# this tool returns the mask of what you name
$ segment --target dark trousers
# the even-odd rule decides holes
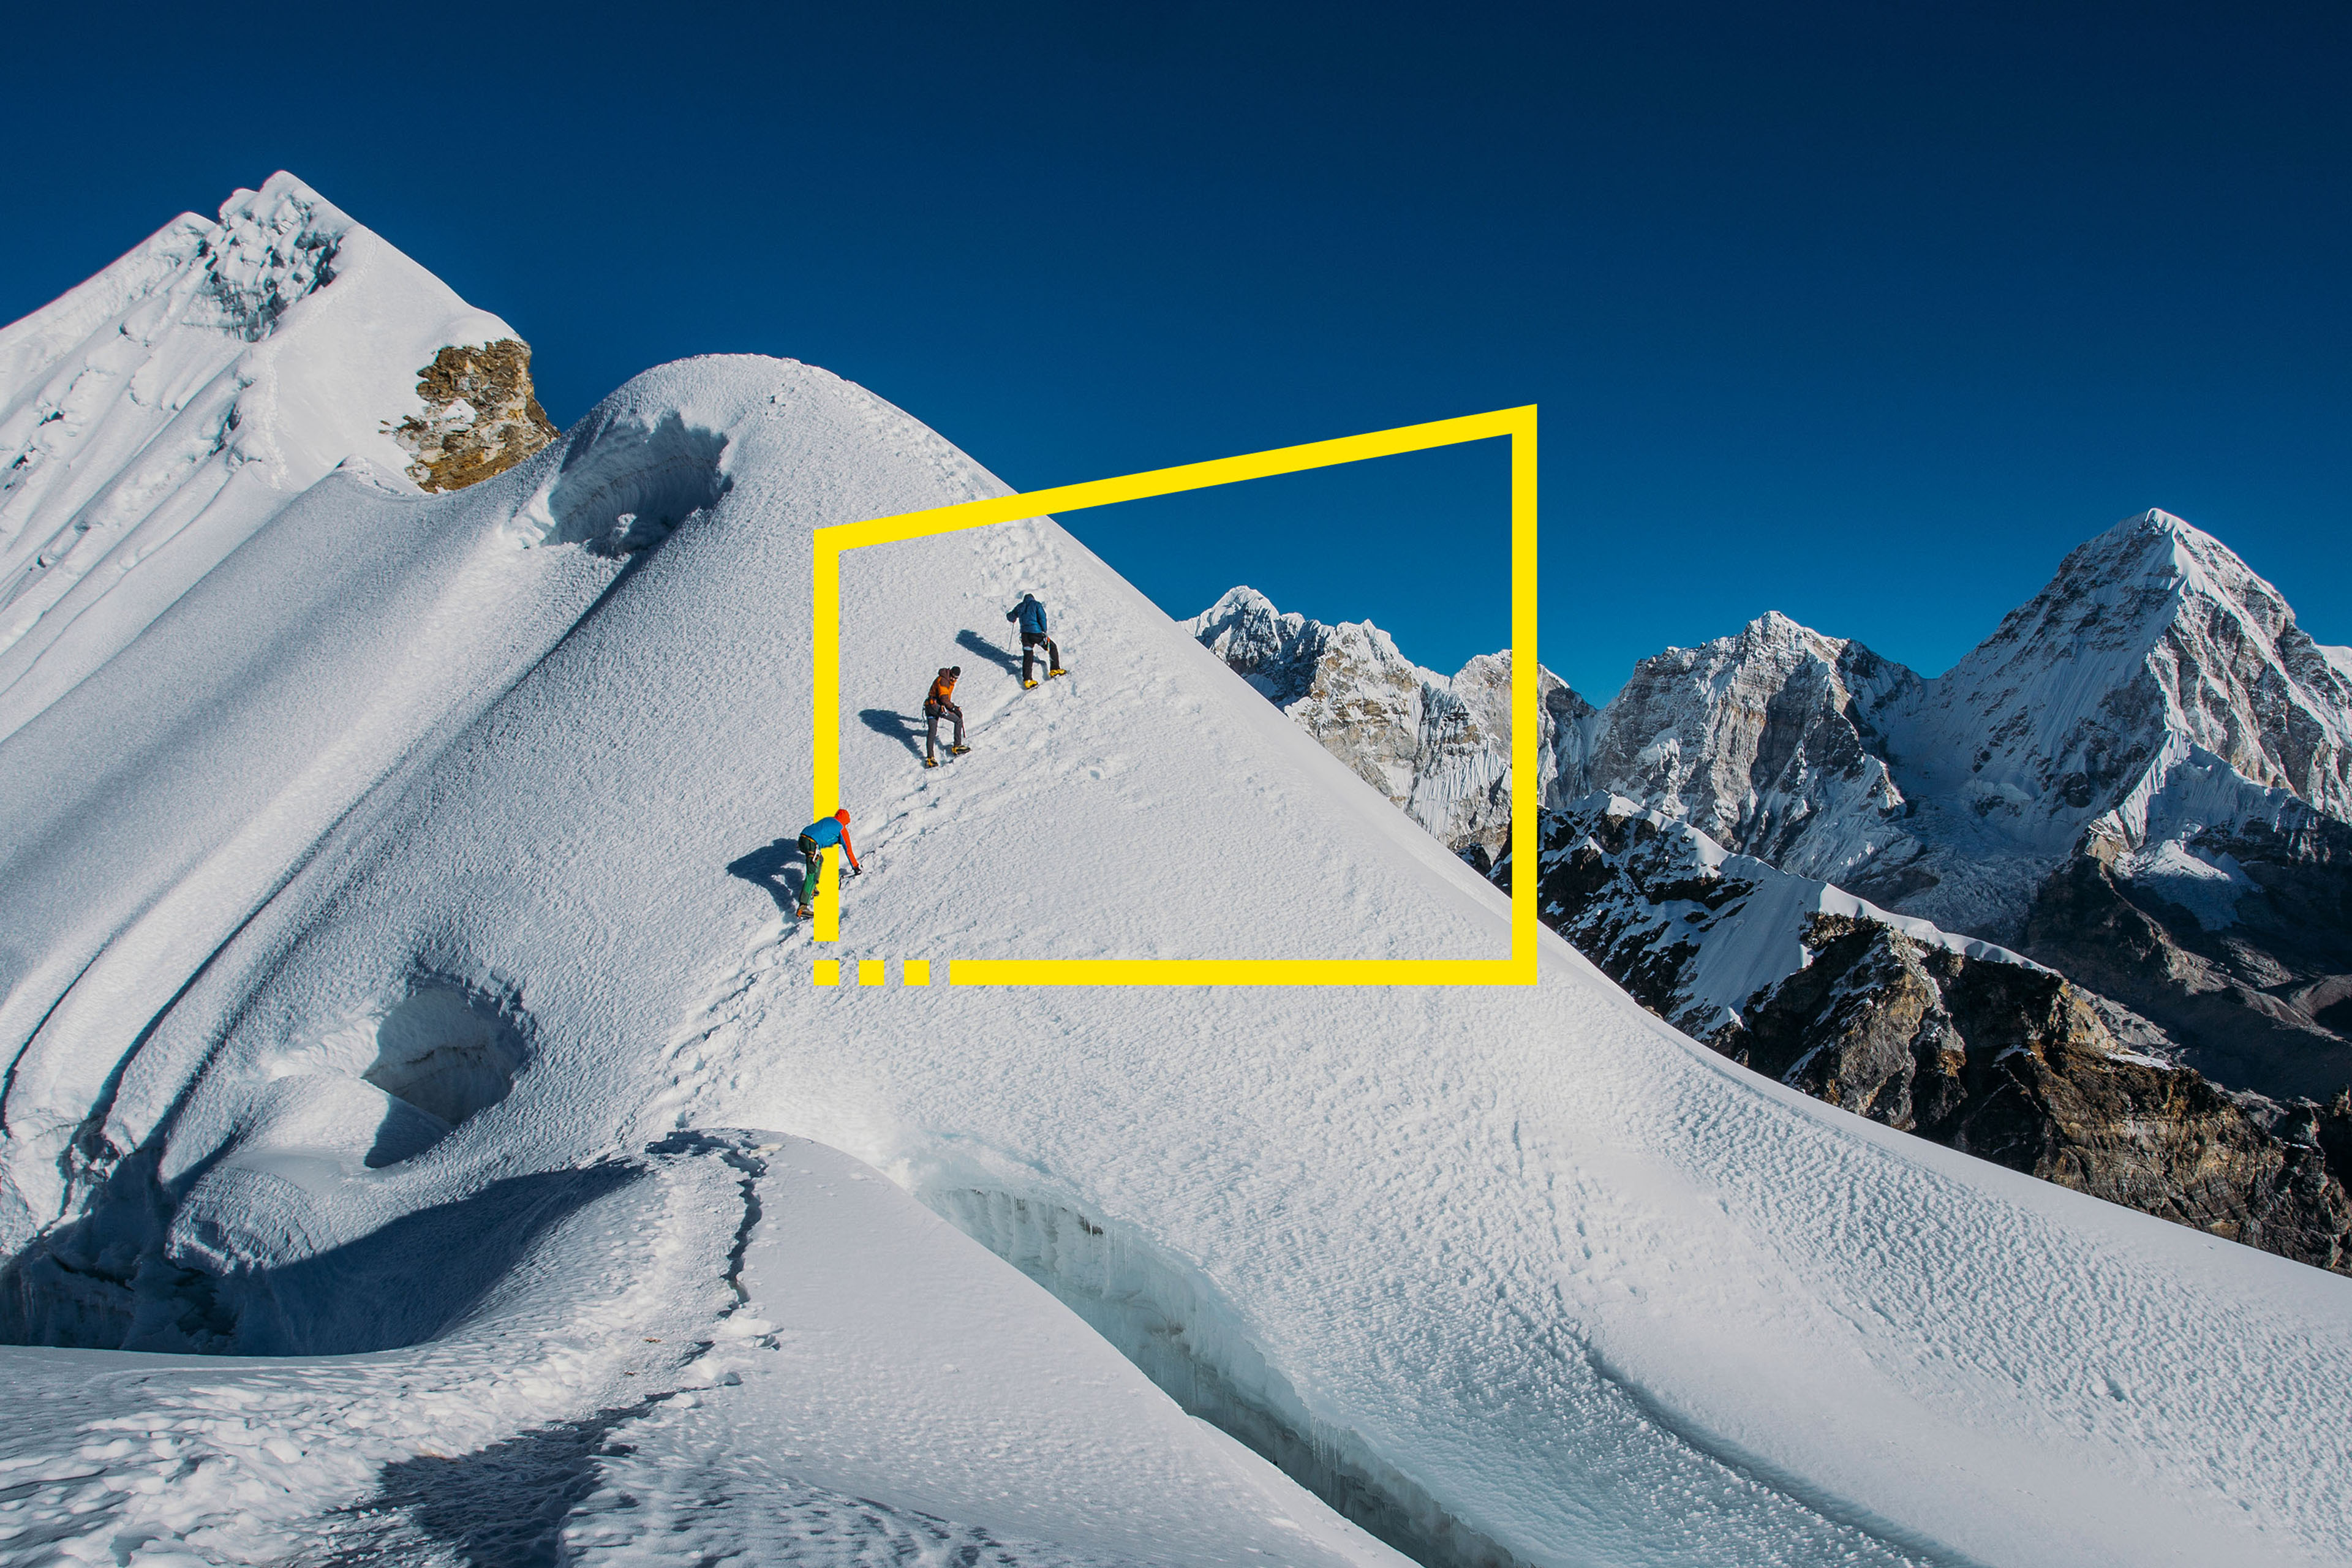
[[[925,753],[928,760],[935,757],[939,726],[942,718],[952,720],[953,727],[952,745],[960,747],[964,743],[963,716],[959,705],[950,702],[926,701],[924,710],[927,720]]]
[[[1048,672],[1061,668],[1058,648],[1045,634],[1024,632],[1021,636],[1023,653],[1022,677],[1024,682],[1032,679],[1032,665],[1035,648],[1042,644]]]
[[[811,838],[804,835],[798,838],[798,848],[804,860],[805,868],[801,894],[801,903],[805,906],[813,904],[817,892],[824,862],[823,849]]]

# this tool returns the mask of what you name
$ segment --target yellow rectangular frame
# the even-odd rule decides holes
[[[817,529],[813,533],[813,816],[828,816],[838,803],[840,756],[840,557],[849,550],[1490,438],[1509,437],[1511,510],[1512,771],[1515,783],[1539,779],[1540,697],[1537,657],[1537,405],[1530,405]],[[1529,984],[1537,981],[1538,902],[1534,847],[1539,844],[1538,789],[1513,788],[1511,836],[1521,867],[1511,893],[1511,956],[1498,959],[950,959],[948,984],[1093,985],[1239,984],[1245,985]],[[827,858],[814,920],[814,941],[838,941],[838,858]],[[834,960],[818,960],[820,984]]]

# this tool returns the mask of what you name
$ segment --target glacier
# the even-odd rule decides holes
[[[891,984],[815,986],[805,931],[779,909],[772,872],[808,812],[811,530],[1008,491],[973,460],[870,392],[793,361],[716,355],[647,371],[519,467],[452,495],[425,494],[364,441],[281,500],[0,742],[0,1561],[702,1561],[725,1554],[1012,1562],[1666,1563],[2330,1562],[2352,1553],[2352,1438],[2335,1412],[2352,1368],[2352,1284],[1906,1139],[1735,1068],[1652,1016],[1551,935],[1531,987],[1005,988],[903,984],[905,961],[1013,956],[1486,957],[1507,951],[1504,898],[1048,518],[858,552],[843,567],[842,790],[869,874],[845,884],[839,957],[885,962]],[[1003,658],[963,659],[974,752],[926,774],[901,724],[937,664],[977,640]],[[1023,693],[993,630],[1016,587],[1036,588],[1085,655],[1067,679]]]

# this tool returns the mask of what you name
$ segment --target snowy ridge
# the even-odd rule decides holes
[[[9,953],[0,1313],[18,1336],[97,1348],[5,1350],[5,1475],[37,1475],[38,1508],[0,1550],[123,1558],[158,1542],[213,1563],[334,1556],[366,1506],[394,1533],[534,1497],[567,1551],[619,1564],[746,1542],[774,1556],[940,1549],[992,1560],[1394,1564],[1394,1555],[1181,1411],[1219,1417],[1431,1563],[2109,1563],[2342,1560],[2352,1438],[2333,1413],[2352,1372],[2352,1284],[1900,1138],[1731,1066],[1656,1020],[1549,935],[1530,987],[1114,989],[811,984],[811,943],[776,907],[808,776],[811,529],[1006,490],[899,409],[806,365],[726,355],[647,372],[523,468],[447,497],[324,478],[0,748],[0,950]],[[842,782],[867,874],[846,884],[839,957],[885,963],[996,956],[1489,956],[1508,947],[1502,896],[1058,527],[1041,519],[855,552],[843,564]],[[974,752],[929,773],[908,722],[930,671],[961,647]],[[1022,691],[1001,615],[1025,585],[1069,628],[1069,677]],[[1129,1332],[1154,1338],[1165,1394],[1076,1331],[1110,1280]],[[192,1373],[112,1349],[236,1352]],[[1030,1273],[995,1265],[931,1215],[960,1222]],[[533,1310],[562,1331],[499,1330]]]
[[[423,411],[415,380],[442,347],[513,338],[504,322],[467,305],[429,273],[294,178],[283,173],[225,203],[216,224],[185,214],[68,296],[0,331],[0,735],[14,731],[119,649],[291,498],[350,458],[371,481],[404,490],[408,458],[387,426]]]

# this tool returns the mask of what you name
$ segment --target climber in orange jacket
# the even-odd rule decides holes
[[[943,718],[953,721],[953,737],[949,750],[950,756],[963,754],[971,749],[965,744],[963,716],[960,707],[952,700],[954,686],[961,673],[960,665],[940,668],[923,704],[923,711],[927,719],[924,764],[927,768],[938,765],[937,744],[939,724]]]

